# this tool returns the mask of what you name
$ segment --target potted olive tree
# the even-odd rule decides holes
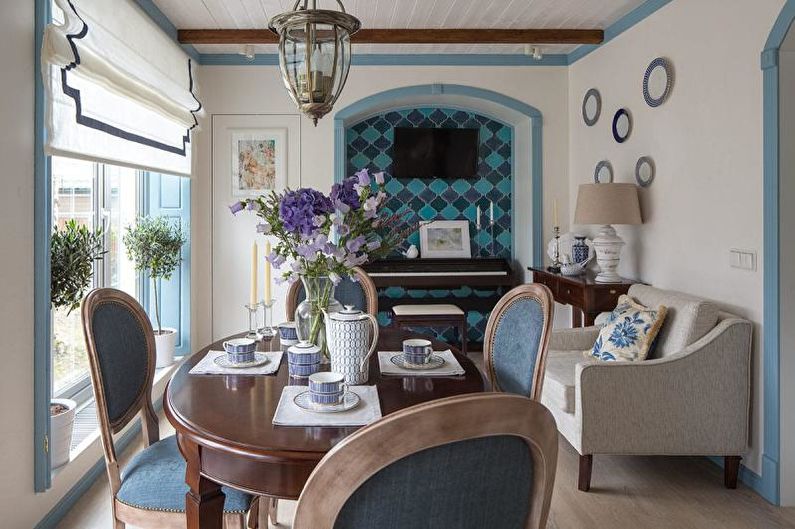
[[[94,263],[104,257],[102,229],[91,231],[86,226],[78,224],[75,220],[69,220],[61,230],[57,225],[51,236],[51,301],[53,309],[53,367],[56,371],[60,369],[69,372],[69,365],[75,363],[75,358],[84,352],[84,343],[82,334],[79,330],[79,323],[72,314],[75,309],[79,308],[86,291],[90,286],[94,270]],[[52,466],[55,468],[68,462],[76,407],[75,401],[68,399],[52,399],[50,406],[51,450]]]
[[[177,334],[176,329],[161,327],[160,302],[158,288],[158,280],[169,280],[182,260],[181,251],[186,240],[180,225],[171,221],[165,217],[140,217],[134,226],[128,227],[123,239],[129,258],[134,261],[137,270],[147,273],[152,281],[156,324],[155,337],[157,356],[156,367],[165,367],[173,363]]]

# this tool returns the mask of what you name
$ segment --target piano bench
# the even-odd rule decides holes
[[[417,304],[413,305],[397,305],[392,308],[393,316],[393,326],[403,329],[414,326],[431,327],[446,327],[451,326],[457,329],[461,352],[466,356],[467,350],[467,326],[466,313],[456,305],[450,304]]]

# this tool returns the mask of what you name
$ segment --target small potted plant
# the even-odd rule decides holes
[[[85,225],[80,225],[74,220],[69,220],[62,229],[56,226],[51,237],[51,299],[54,315],[68,327],[67,323],[71,313],[80,306],[86,290],[90,287],[94,269],[94,262],[104,258],[102,229],[91,231]],[[53,399],[50,405],[51,449],[52,465],[54,469],[68,462],[76,407],[75,401],[68,399]],[[58,356],[67,353],[68,343],[74,345],[74,337],[59,337],[59,325],[53,325],[53,345],[55,349],[56,365]]]
[[[129,258],[135,262],[136,269],[147,273],[152,281],[156,324],[155,337],[157,356],[156,367],[165,367],[173,363],[177,334],[176,328],[162,328],[160,314],[160,302],[158,288],[158,280],[169,280],[182,261],[181,251],[186,239],[180,225],[164,217],[140,217],[134,226],[128,227],[123,239]]]

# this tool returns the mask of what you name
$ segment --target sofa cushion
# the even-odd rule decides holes
[[[583,354],[604,361],[641,361],[645,360],[665,319],[667,310],[665,306],[647,307],[638,303],[629,296],[621,295],[615,310],[611,312],[606,323],[601,329],[593,347]]]
[[[545,376],[542,394],[542,401],[545,405],[556,407],[567,413],[573,414],[575,410],[575,367],[577,363],[595,361],[583,358],[582,351],[549,351],[546,359]]]
[[[662,358],[679,352],[705,335],[718,323],[719,308],[713,303],[697,297],[673,291],[663,290],[645,285],[636,284],[631,286],[628,293],[641,304],[652,307],[663,305],[668,308],[665,322],[660,331],[653,351],[649,358]]]

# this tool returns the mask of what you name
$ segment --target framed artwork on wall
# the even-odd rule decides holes
[[[287,128],[264,128],[261,129],[237,130],[231,133],[231,184],[233,197],[244,197],[257,194],[263,194],[275,190],[280,190],[286,188],[287,172],[286,168],[287,150]]]
[[[420,239],[421,257],[426,258],[471,258],[469,220],[456,220],[454,221],[433,221],[420,226]]]

